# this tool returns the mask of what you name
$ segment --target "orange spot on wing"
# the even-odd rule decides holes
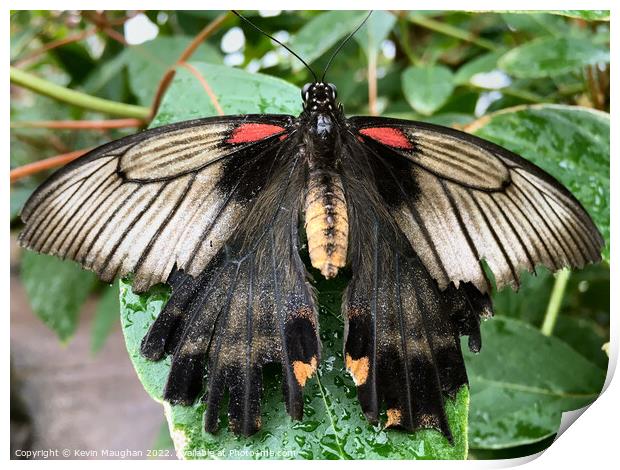
[[[293,371],[298,383],[302,387],[304,387],[307,380],[313,375],[317,368],[317,360],[314,355],[309,363],[305,363],[301,361],[293,361]]]
[[[386,427],[391,427],[399,425],[401,423],[402,415],[400,410],[396,408],[392,408],[394,409],[388,409],[387,412],[387,416]]]
[[[355,360],[347,353],[345,363],[346,367],[352,376],[356,386],[360,386],[364,384],[368,379],[369,367],[369,358],[365,357]]]
[[[359,130],[360,134],[367,136],[380,143],[395,148],[412,149],[413,145],[403,131],[399,129],[390,127],[374,127],[370,128],[366,128]]]
[[[269,124],[253,123],[245,123],[234,129],[231,136],[227,141],[229,144],[236,144],[249,142],[253,142],[264,139],[264,138],[278,134],[285,130],[283,127]]]

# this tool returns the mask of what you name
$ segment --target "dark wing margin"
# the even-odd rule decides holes
[[[288,132],[293,117],[273,115],[248,115],[209,118],[182,122],[153,129],[101,146],[59,170],[38,188],[26,203],[21,214],[25,226],[19,237],[20,244],[26,248],[72,260],[97,273],[104,282],[134,272],[134,290],[141,293],[153,285],[165,281],[175,265],[189,274],[198,276],[223,245],[247,210],[247,200],[261,189],[268,171],[255,175],[247,174],[255,160],[265,153],[273,152]]]
[[[430,124],[382,118],[351,118],[353,130],[385,172],[394,174],[394,159],[403,158],[410,162],[408,174],[413,190],[400,183],[395,184],[399,202],[391,206],[391,213],[426,267],[444,290],[450,283],[471,282],[482,292],[487,292],[488,284],[480,261],[484,259],[494,274],[498,289],[508,284],[518,288],[521,271],[533,272],[538,264],[555,271],[564,267],[583,268],[587,263],[599,261],[604,240],[582,205],[553,177],[523,158],[495,144],[459,131]]]

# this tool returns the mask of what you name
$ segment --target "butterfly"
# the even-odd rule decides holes
[[[229,428],[248,437],[261,428],[262,369],[267,363],[281,363],[284,404],[293,419],[303,419],[303,388],[317,370],[321,360],[318,311],[311,276],[299,252],[306,251],[317,276],[332,278],[347,270],[351,279],[343,295],[344,362],[356,385],[361,408],[370,422],[376,423],[383,407],[387,408],[387,425],[406,429],[435,428],[451,439],[443,401],[468,382],[459,337],[468,335],[468,347],[475,352],[481,350],[480,319],[492,316],[490,285],[483,263],[492,271],[498,288],[519,285],[520,274],[541,265],[555,271],[565,267],[578,268],[599,260],[604,241],[585,209],[556,179],[523,158],[502,147],[460,131],[427,123],[378,117],[346,117],[334,84],[316,78],[301,89],[303,111],[299,116],[258,114],[211,117],[158,127],[100,146],[56,172],[34,192],[20,213],[25,225],[18,239],[23,247],[75,261],[107,282],[132,274],[134,292],[144,292],[157,283],[168,283],[173,293],[141,343],[141,355],[154,361],[173,356],[163,396],[169,403],[189,405],[202,396],[206,405],[205,430],[216,433],[224,395],[228,393]]]

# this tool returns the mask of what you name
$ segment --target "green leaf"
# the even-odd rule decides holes
[[[23,206],[28,199],[32,193],[34,189],[32,186],[20,186],[14,187],[13,184],[10,188],[10,220],[12,221],[17,218]]]
[[[49,327],[56,333],[61,341],[66,342],[71,338],[77,328],[79,311],[94,285],[96,278],[94,274],[83,270],[75,263],[61,260],[55,257],[39,254],[29,251],[24,251],[21,266],[21,277],[31,306],[35,314]]]
[[[467,62],[462,66],[459,69],[454,76],[454,83],[457,85],[462,85],[471,83],[474,76],[480,73],[487,73],[497,69],[498,67],[497,63],[499,58],[504,54],[504,51],[496,51],[483,54]]]
[[[610,21],[610,10],[550,10],[549,13],[565,16],[569,17],[582,19],[590,21]]]
[[[363,28],[354,37],[367,54],[372,54],[377,52],[382,43],[390,33],[397,19],[389,12],[379,10],[374,12],[370,17]]]
[[[516,10],[514,11],[510,11],[510,13],[521,14],[534,15],[542,13],[546,13],[573,18],[577,18],[590,21],[609,21],[610,17],[610,10],[520,10],[522,11]]]
[[[480,354],[465,353],[467,367],[471,390],[470,425],[469,434],[471,448],[497,449],[535,442],[558,432],[562,412],[580,408],[597,399],[605,380],[605,371],[587,360],[559,339],[542,335],[539,330],[519,321],[498,317],[482,324],[483,349]],[[467,349],[464,341],[463,350]]]
[[[577,29],[561,16],[550,14],[544,11],[532,10],[528,11],[516,11],[500,12],[500,18],[510,30],[520,33],[525,33],[529,36],[534,37],[549,37],[570,36],[577,33]]]
[[[609,47],[596,44],[585,38],[569,37],[552,37],[550,38],[537,39],[510,50],[500,58],[499,65],[504,71],[518,78],[536,78],[553,77],[575,71],[587,65],[609,62]]]
[[[431,115],[445,104],[452,94],[454,87],[454,78],[452,72],[447,67],[440,65],[433,65],[431,66],[410,66],[402,73],[402,86],[405,97],[413,109],[424,115]]]
[[[455,400],[447,400],[446,409],[455,441],[453,446],[436,430],[424,430],[411,434],[370,425],[365,418],[357,400],[356,389],[344,367],[342,356],[342,321],[323,310],[320,329],[323,348],[323,358],[318,377],[311,379],[304,391],[304,419],[296,423],[286,414],[278,368],[267,368],[264,375],[263,412],[262,430],[250,438],[235,436],[227,428],[226,414],[221,415],[221,428],[216,436],[203,432],[204,405],[200,402],[190,407],[164,405],[166,416],[169,421],[177,451],[186,458],[226,459],[231,458],[372,459],[464,459],[467,453],[466,420],[468,405],[468,391],[466,387],[459,391]],[[157,401],[162,402],[162,392],[170,365],[170,358],[157,362],[148,362],[139,354],[140,342],[169,296],[165,288],[154,288],[147,294],[139,296],[132,292],[130,284],[121,281],[121,320],[129,354],[140,379],[148,393]]]
[[[572,316],[560,315],[553,331],[553,335],[562,340],[585,358],[603,370],[607,370],[608,366],[608,357],[602,349],[602,347],[610,338],[604,335],[600,326],[593,321],[586,318],[581,318]]]
[[[162,36],[139,45],[131,46],[123,53],[127,55],[126,61],[128,65],[129,81],[132,92],[136,95],[139,103],[143,105],[150,105],[154,97],[158,84],[168,68],[174,65],[193,38],[181,36],[169,37]],[[207,43],[203,43],[196,50],[192,56],[192,60],[214,63],[221,63],[221,56],[215,48]]]
[[[609,151],[609,115],[592,109],[573,106],[557,105],[535,105],[511,108],[485,117],[479,120],[477,125],[468,129],[481,137],[497,143],[528,159],[554,176],[568,188],[586,208],[606,240],[603,256],[609,263],[610,192],[609,175],[610,156]]]
[[[191,62],[192,66],[197,70],[213,92],[215,99],[225,114],[262,113],[282,113],[298,115],[302,109],[299,89],[284,80],[264,75],[248,73],[242,70],[219,65]],[[207,93],[198,79],[185,68],[178,69],[171,87],[164,97],[158,113],[153,122],[152,126],[218,114],[212,96]]]
[[[526,322],[537,328],[542,324],[554,281],[553,275],[546,268],[538,266],[536,276],[526,272],[522,272],[521,283],[518,293],[510,289],[504,289],[498,292],[493,293],[493,302],[495,314],[506,316]]]
[[[343,320],[327,313],[339,311],[339,300],[343,285],[337,285],[339,295],[322,294],[320,301],[325,307],[321,316],[321,331],[323,346],[323,359],[318,376],[310,380],[305,389],[304,421],[293,422],[286,412],[281,389],[279,368],[267,367],[264,375],[263,420],[262,430],[251,438],[236,437],[228,431],[226,413],[221,414],[222,425],[218,435],[206,434],[203,429],[204,405],[200,402],[190,407],[163,405],[178,452],[186,458],[433,458],[464,459],[467,452],[467,427],[468,390],[464,387],[454,400],[448,400],[446,406],[455,441],[453,446],[436,430],[424,430],[411,434],[371,426],[366,420],[357,401],[355,388],[343,365],[342,352]],[[262,112],[284,112],[296,114],[300,113],[299,89],[281,80],[225,67],[196,63],[192,64],[208,83],[225,113]],[[121,281],[121,323],[130,357],[145,389],[157,401],[163,403],[162,393],[170,366],[170,357],[158,362],[147,361],[139,353],[141,341],[169,296],[169,289],[159,286],[140,296],[133,293],[129,283]],[[156,125],[214,113],[214,107],[199,81],[189,72],[179,70],[156,118]]]
[[[101,350],[114,325],[118,320],[118,316],[120,311],[118,282],[115,282],[113,285],[104,287],[104,291],[100,299],[95,312],[95,316],[93,321],[91,335],[91,352],[96,353]]]
[[[301,57],[308,63],[311,63],[320,57],[333,47],[342,39],[356,28],[363,19],[367,13],[358,11],[350,11],[336,10],[319,14],[306,23],[291,39],[289,46]],[[299,72],[304,66],[297,59],[293,58],[293,70]]]

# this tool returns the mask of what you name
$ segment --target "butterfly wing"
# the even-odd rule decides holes
[[[487,280],[481,264],[483,258],[493,271],[498,285],[518,285],[520,273],[541,264],[555,270],[563,266],[578,267],[600,259],[602,239],[587,213],[571,194],[549,175],[517,155],[483,140],[442,127],[389,119],[360,117],[349,119],[349,132],[342,140],[340,155],[350,223],[349,253],[353,276],[346,292],[343,305],[346,319],[345,363],[357,386],[361,405],[369,421],[377,421],[382,402],[387,405],[387,426],[397,425],[410,430],[432,426],[452,438],[443,406],[443,394],[452,395],[468,381],[458,338],[461,334],[469,336],[469,348],[478,352],[481,346],[479,318],[493,315]]]
[[[282,135],[286,134],[292,118],[285,116],[240,116],[195,120],[156,128],[103,145],[59,170],[37,189],[24,206],[21,216],[26,225],[18,238],[21,245],[33,250],[70,259],[95,272],[106,282],[116,277],[134,273],[134,291],[143,292],[153,285],[166,281],[174,265],[196,277],[221,247],[247,212],[248,203],[266,182],[267,171],[254,173],[258,155],[269,151]]]
[[[399,157],[410,163],[401,172],[392,188],[399,203],[390,206],[390,211],[429,271],[443,289],[452,281],[457,287],[460,281],[471,282],[483,293],[487,290],[486,278],[480,262],[483,258],[494,274],[498,288],[508,285],[518,286],[521,272],[525,270],[532,272],[538,264],[555,271],[563,267],[579,268],[601,259],[602,237],[582,205],[553,177],[523,158],[495,144],[462,132],[431,124],[380,118],[352,118],[358,135],[386,172],[394,174],[393,160]]]
[[[212,118],[164,126],[102,146],[55,173],[33,194],[21,213],[26,226],[20,236],[22,246],[71,259],[96,272],[104,281],[133,272],[133,290],[142,291],[161,281],[172,285],[172,296],[143,340],[141,354],[155,361],[170,353],[173,360],[163,396],[170,402],[189,404],[202,394],[206,377],[206,430],[213,432],[217,429],[220,404],[226,390],[229,394],[229,425],[234,432],[249,435],[259,429],[262,368],[268,362],[282,363],[285,401],[289,414],[300,420],[303,406],[302,387],[318,366],[319,356],[316,309],[304,266],[298,254],[298,222],[304,177],[296,150],[299,138],[291,127],[292,117],[264,115]]]
[[[199,396],[206,384],[205,400],[206,404],[205,429],[210,432],[217,431],[220,406],[226,390],[229,395],[229,425],[234,432],[249,435],[257,431],[261,425],[260,400],[262,389],[262,367],[269,362],[281,362],[283,374],[283,389],[287,410],[294,419],[301,419],[303,407],[302,390],[307,380],[315,371],[320,360],[317,312],[305,267],[298,254],[299,242],[298,230],[304,174],[298,161],[299,155],[292,152],[296,143],[284,141],[276,162],[278,169],[252,205],[250,211],[202,273],[195,278],[177,271],[169,281],[173,289],[172,296],[143,340],[141,350],[143,355],[153,360],[161,359],[165,354],[172,354],[171,370],[164,391],[164,398],[173,403],[190,404]]]

